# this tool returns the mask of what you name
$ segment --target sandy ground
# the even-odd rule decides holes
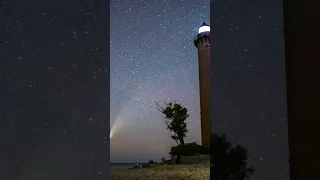
[[[198,164],[194,165],[152,165],[151,167],[139,169],[130,169],[112,170],[111,173],[111,180],[209,180],[210,178],[210,167],[207,163],[207,165],[201,164]]]

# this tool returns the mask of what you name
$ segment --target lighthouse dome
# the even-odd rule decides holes
[[[199,28],[198,34],[199,32],[199,34],[205,32],[210,32],[210,25],[209,25],[205,23],[203,23]]]

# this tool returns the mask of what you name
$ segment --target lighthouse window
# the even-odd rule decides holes
[[[206,32],[210,32],[210,26],[201,26],[199,29],[199,33]]]

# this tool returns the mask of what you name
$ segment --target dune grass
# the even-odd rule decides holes
[[[202,165],[154,165],[150,167],[146,168],[138,169],[126,169],[112,170],[111,173],[111,180],[209,180],[210,178],[210,166],[201,164]]]

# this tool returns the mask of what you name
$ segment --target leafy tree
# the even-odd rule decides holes
[[[178,145],[171,148],[170,155],[175,155],[179,154],[183,156],[195,156],[197,154],[210,154],[210,150],[203,146],[199,145],[194,142],[192,143],[186,143],[183,145]]]
[[[184,107],[180,104],[175,103],[177,102],[172,102],[166,103],[165,101],[165,106],[161,106],[157,103],[156,102],[157,108],[158,110],[166,116],[164,117],[167,128],[172,134],[171,138],[176,141],[179,146],[179,144],[183,145],[184,143],[184,138],[185,138],[188,131],[187,127],[186,120],[189,116],[187,108]]]
[[[211,175],[213,179],[220,180],[243,180],[248,179],[254,173],[254,169],[248,165],[249,158],[247,152],[245,148],[239,145],[232,147],[230,142],[228,142],[225,135],[220,136],[212,133],[211,138]]]

